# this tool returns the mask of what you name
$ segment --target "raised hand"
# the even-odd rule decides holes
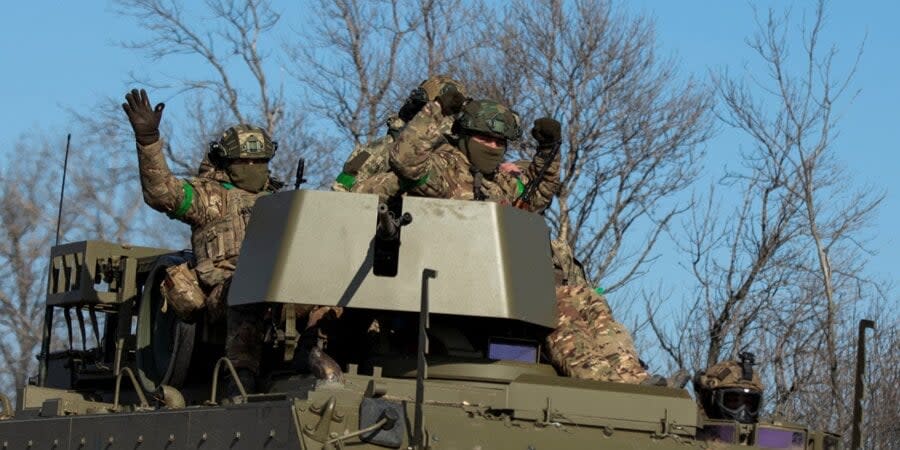
[[[146,145],[151,144],[159,140],[159,125],[164,107],[164,103],[160,103],[152,107],[145,89],[140,90],[134,89],[125,95],[126,102],[122,106],[132,126],[137,142],[142,145]]]
[[[447,89],[446,91],[437,96],[435,100],[441,105],[441,111],[445,116],[449,116],[457,114],[460,112],[466,100],[466,97],[455,89]]]
[[[561,136],[561,124],[553,118],[545,117],[536,120],[531,131],[532,136],[537,140],[539,149],[544,149],[549,148],[560,142]]]

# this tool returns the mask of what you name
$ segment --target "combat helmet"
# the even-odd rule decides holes
[[[740,355],[740,361],[732,360],[718,363],[696,374],[693,381],[694,388],[703,409],[709,418],[718,419],[735,420],[742,423],[753,423],[757,422],[762,402],[762,395],[763,387],[758,374],[752,368],[755,362],[754,354],[744,351]]]
[[[211,142],[209,155],[211,160],[222,163],[237,159],[253,159],[268,160],[273,157],[277,148],[277,142],[273,141],[265,130],[256,126],[245,124],[238,124],[225,130],[221,138],[217,141]]]
[[[460,116],[455,124],[454,131],[463,135],[487,135],[512,141],[521,138],[521,121],[519,115],[507,107],[493,100],[473,100],[463,106]]]

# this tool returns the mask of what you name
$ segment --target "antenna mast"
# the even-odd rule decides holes
[[[67,136],[66,149],[65,153],[63,173],[62,180],[58,210],[58,215],[56,231],[55,245],[59,245],[61,221],[62,210],[64,197],[64,193],[66,182],[67,169],[67,165],[69,154],[71,138],[71,132]]]

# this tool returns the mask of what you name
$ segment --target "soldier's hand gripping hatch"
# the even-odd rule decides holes
[[[155,107],[151,107],[148,95],[144,89],[139,90],[135,89],[125,95],[126,102],[122,106],[132,126],[137,142],[142,145],[149,145],[159,140],[159,125],[165,105],[159,102]]]

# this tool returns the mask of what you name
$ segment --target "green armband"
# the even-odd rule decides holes
[[[427,183],[430,174],[427,174],[422,177],[416,180],[412,180],[400,178],[399,182],[400,190],[402,191],[406,191],[415,187],[421,186]]]
[[[336,178],[336,182],[342,185],[349,190],[354,186],[356,181],[356,177],[345,172],[341,172]]]
[[[170,217],[174,219],[179,219],[183,217],[188,211],[191,207],[194,195],[194,189],[192,185],[187,182],[184,182],[183,185],[184,198],[177,210],[176,210],[170,214]]]
[[[520,197],[524,194],[525,190],[525,185],[520,178],[516,178],[517,185],[516,192],[516,197]]]

